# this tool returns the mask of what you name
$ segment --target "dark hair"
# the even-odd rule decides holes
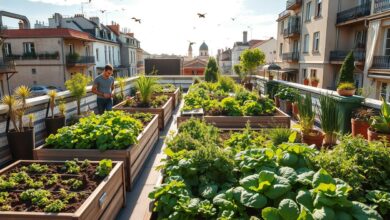
[[[112,70],[110,71],[112,71],[113,69],[112,65],[108,64],[104,67],[104,71]]]

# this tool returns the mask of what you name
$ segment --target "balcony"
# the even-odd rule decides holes
[[[14,60],[7,58],[6,59],[0,58],[0,73],[9,73],[16,72],[15,64]]]
[[[6,56],[14,60],[58,60],[60,56],[58,51],[51,53],[46,52],[44,53],[25,53],[21,55],[19,54],[12,54]]]
[[[343,62],[350,51],[345,51],[335,50],[330,52],[330,61],[333,62]],[[355,61],[360,62],[364,62],[365,60],[366,52],[365,50],[361,50],[359,51],[354,51],[354,55]]]
[[[390,56],[374,56],[372,67],[372,69],[390,69]]]
[[[298,8],[302,5],[302,0],[288,0],[286,3],[286,10],[294,10]]]
[[[73,54],[72,55],[68,55],[66,58],[66,64],[69,66],[88,65],[96,64],[95,63],[95,57],[93,56],[80,56]]]
[[[283,53],[282,56],[282,60],[288,62],[298,62],[299,60],[299,52],[292,52],[288,53]]]
[[[286,17],[290,15],[290,11],[288,10],[284,10],[286,11],[281,12],[278,17],[278,21],[279,20]]]
[[[370,1],[366,3],[349,9],[342,11],[337,14],[337,24],[338,24],[349,21],[355,19],[370,15],[371,11],[371,3]]]
[[[300,25],[300,17],[296,16],[295,17],[291,17],[288,22],[288,26],[284,31],[283,36],[284,34],[284,38],[288,38],[299,37],[301,32]]]
[[[388,11],[390,10],[390,0],[375,0],[374,7],[374,13],[379,13],[383,12]]]

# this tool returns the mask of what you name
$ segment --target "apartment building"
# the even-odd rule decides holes
[[[232,75],[233,72],[232,67],[232,50],[229,48],[225,48],[227,49],[222,49],[218,50],[217,59],[219,68],[221,72],[221,74],[228,75]]]
[[[258,49],[264,53],[265,55],[265,62],[266,64],[270,64],[275,62],[276,54],[277,41],[272,36],[270,39],[259,42],[251,46],[250,49]]]
[[[20,27],[22,29],[5,30],[3,33],[5,37],[5,41],[3,45],[3,50],[4,60],[9,63],[11,61],[15,63],[15,70],[18,72],[9,79],[9,86],[11,91],[18,86],[22,84],[29,86],[39,84],[56,86],[65,89],[64,86],[65,81],[70,78],[72,74],[80,72],[91,76],[95,65],[95,58],[92,54],[91,46],[94,41],[89,34],[72,29],[60,28],[28,29],[24,29]]]
[[[231,51],[232,69],[234,66],[235,65],[240,63],[240,56],[243,51],[250,48],[254,45],[263,41],[264,40],[257,40],[253,39],[249,41],[248,40],[248,35],[247,31],[244,31],[243,34],[243,41],[241,42],[239,41],[234,43],[233,47]]]
[[[369,16],[365,17],[367,21],[366,24],[368,26],[367,37],[367,45],[366,58],[364,72],[365,79],[364,80],[364,87],[369,88],[370,93],[370,97],[378,99],[382,97],[388,102],[390,102],[390,0],[372,0],[371,5],[371,12]]]

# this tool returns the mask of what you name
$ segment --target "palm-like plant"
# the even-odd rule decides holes
[[[29,87],[23,85],[16,88],[14,94],[15,92],[15,97],[20,100],[21,104],[21,107],[17,109],[16,110],[16,115],[18,119],[19,123],[19,129],[22,133],[24,131],[23,124],[23,117],[27,108],[27,101],[26,103],[27,98],[31,96],[31,91]]]
[[[298,117],[299,119],[299,126],[301,129],[303,134],[309,134],[310,132],[313,128],[314,124],[315,114],[312,107],[312,99],[311,94],[307,93],[304,97],[298,96],[298,107],[299,113]]]
[[[136,82],[136,86],[138,90],[140,93],[141,104],[147,106],[149,106],[151,102],[151,97],[155,90],[155,86],[157,85],[157,78],[151,77],[147,77],[144,75],[140,75]]]
[[[120,91],[120,95],[119,96],[120,100],[124,100],[125,96],[124,91],[126,83],[126,79],[122,77],[119,77],[115,80],[117,80]]]
[[[336,101],[333,99],[328,95],[323,95],[319,98],[320,106],[319,113],[319,117],[321,121],[321,125],[322,129],[325,134],[325,140],[326,144],[334,145],[336,142],[336,134],[339,130],[339,117],[337,105]]]
[[[390,134],[390,107],[382,97],[382,100],[381,113],[379,116],[375,116],[371,117],[370,124],[370,128],[379,133]]]
[[[52,118],[54,118],[54,113],[55,103],[57,95],[57,92],[54,90],[50,90],[48,93],[48,95],[50,99],[50,107]]]
[[[14,96],[7,95],[3,96],[3,97],[1,101],[2,103],[3,104],[8,106],[8,116],[13,124],[14,127],[17,132],[19,132],[19,129],[16,123],[16,114],[15,109],[19,102],[18,101]]]

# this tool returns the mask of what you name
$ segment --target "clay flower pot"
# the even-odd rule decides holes
[[[309,79],[304,79],[303,83],[305,84],[303,85],[309,85]]]
[[[356,120],[352,118],[351,120],[352,136],[355,137],[359,135],[363,136],[366,140],[368,137],[368,133],[369,123],[366,121],[364,121]]]
[[[311,85],[314,87],[317,87],[319,83],[318,81],[311,81]]]
[[[368,141],[374,141],[378,140],[378,141],[383,139],[384,136],[389,143],[390,141],[390,134],[380,133],[374,131],[369,128],[368,131]]]
[[[295,103],[292,103],[292,114],[294,118],[298,120],[298,117],[299,111],[297,102],[293,102]]]
[[[312,129],[309,133],[305,133],[301,132],[301,139],[302,143],[304,143],[308,145],[312,145],[314,144],[319,150],[322,146],[322,145],[324,137],[323,133],[317,130]]]
[[[341,96],[348,96],[346,97],[353,96],[355,93],[356,89],[352,89],[348,90],[344,89],[337,89],[338,94]]]

